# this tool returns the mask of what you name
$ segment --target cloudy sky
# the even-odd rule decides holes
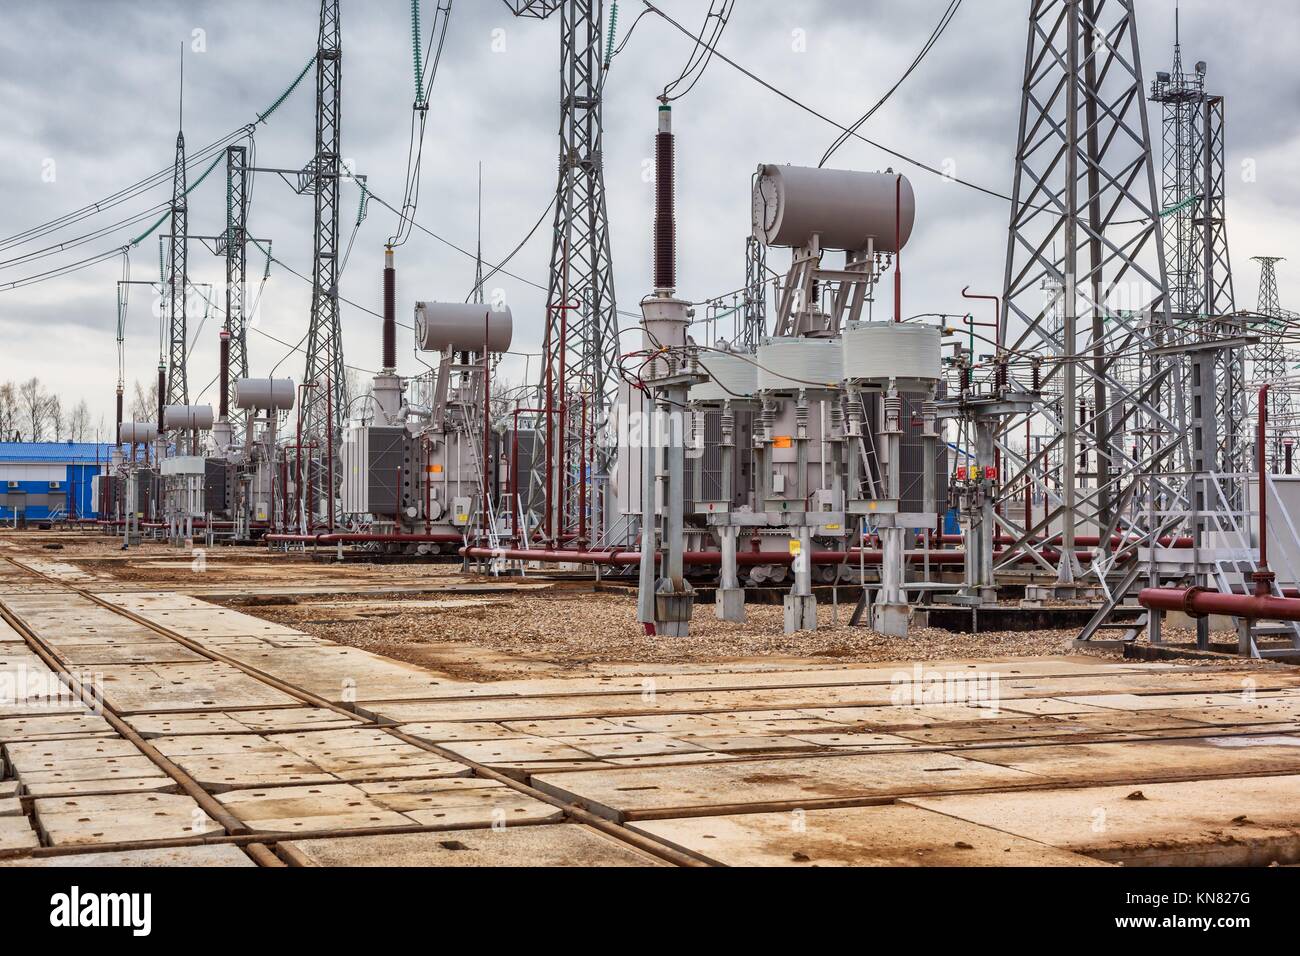
[[[55,234],[5,248],[2,240],[107,196],[171,163],[177,123],[177,63],[180,44],[187,44],[184,129],[193,150],[247,123],[277,97],[314,53],[318,5],[312,0],[47,0],[0,5],[0,260],[12,260],[132,217],[167,199],[170,184]],[[485,258],[492,262],[517,245],[555,190],[559,23],[514,20],[501,0],[457,0],[432,98],[418,222],[451,242],[474,248],[477,166],[484,164],[483,241]],[[1254,307],[1258,277],[1254,255],[1279,255],[1284,304],[1300,310],[1300,251],[1294,224],[1300,217],[1300,60],[1300,14],[1292,0],[1183,0],[1184,59],[1208,59],[1211,88],[1229,98],[1229,233],[1240,308]],[[742,285],[751,173],[759,162],[814,165],[838,132],[716,60],[694,91],[678,102],[680,293],[697,302]],[[967,0],[936,49],[862,132],[883,144],[1005,193],[1010,187],[1024,55],[1026,0]],[[947,0],[741,0],[720,49],[762,77],[838,121],[849,123],[895,82],[933,28]],[[85,397],[99,418],[111,419],[115,375],[115,285],[121,274],[121,256],[67,276],[11,290],[3,285],[120,246],[144,229],[126,226],[56,254],[0,266],[0,381],[39,375],[70,404]],[[606,171],[619,306],[629,311],[649,288],[651,188],[642,175],[652,144],[657,94],[683,67],[690,42],[656,17],[645,17],[612,69],[606,92]],[[344,0],[343,151],[379,196],[400,205],[413,91],[408,0]],[[919,219],[905,262],[907,313],[965,311],[960,291],[1000,292],[1008,216],[1007,203],[902,165],[916,186]],[[302,358],[268,336],[296,344],[307,329],[308,285],[274,266],[249,343],[252,372],[302,375]],[[463,300],[473,283],[474,261],[418,231],[399,251],[399,318],[408,320],[416,299]],[[266,173],[257,179],[251,222],[253,234],[273,240],[277,259],[310,274],[312,202]],[[311,157],[314,107],[310,77],[256,135],[258,164],[298,169]],[[341,282],[343,296],[379,311],[383,244],[396,218],[372,203]],[[126,333],[127,382],[150,377],[158,358],[158,322],[144,289],[133,298]],[[1174,0],[1137,0],[1147,80],[1172,59]],[[526,283],[502,276],[492,281],[516,312],[516,352],[539,350],[544,295]],[[378,319],[344,306],[345,357],[349,364],[372,371],[379,363]],[[224,176],[219,168],[190,198],[190,232],[211,235],[224,227]],[[217,316],[202,329],[192,313],[191,393],[196,399],[216,373]],[[544,285],[549,255],[549,225],[511,262],[510,271]],[[881,170],[897,161],[856,140],[840,150],[832,166]],[[195,243],[191,251],[191,280],[222,288],[223,262]],[[158,246],[152,237],[130,253],[134,278],[157,278]],[[666,12],[696,28],[707,10],[703,0],[659,0]],[[359,196],[350,183],[343,188],[344,236],[349,235]],[[622,0],[619,29],[624,36],[640,8],[639,0]],[[404,373],[419,370],[406,331],[400,344]],[[260,277],[261,255],[250,249],[250,274]],[[506,374],[522,380],[524,359],[514,359]],[[1253,182],[1240,182],[1244,162],[1258,171]],[[427,29],[435,0],[423,0]]]

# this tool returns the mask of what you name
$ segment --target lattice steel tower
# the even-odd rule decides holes
[[[1196,177],[1201,155],[1201,113],[1205,92],[1205,63],[1198,63],[1194,73],[1184,73],[1177,21],[1173,65],[1170,73],[1158,72],[1152,85],[1151,100],[1163,105],[1162,198],[1161,221],[1164,234],[1164,251],[1170,298],[1169,307],[1176,322],[1183,328],[1190,317],[1198,317],[1203,296],[1200,259],[1194,254],[1194,226],[1201,186]]]
[[[547,312],[541,392],[543,406],[552,411],[541,421],[547,435],[548,454],[555,461],[554,476],[571,476],[561,480],[562,514],[550,531],[555,536],[575,521],[580,495],[582,447],[594,448],[596,411],[586,420],[578,413],[583,401],[593,410],[609,408],[617,395],[618,324],[603,168],[602,92],[604,71],[602,53],[604,4],[599,0],[503,0],[516,16],[544,19],[559,11],[561,43],[560,72],[559,176],[547,300]],[[585,498],[587,509],[596,512],[601,506],[594,494]],[[609,462],[598,459],[593,463],[598,477]]]
[[[1252,386],[1270,384],[1269,399],[1269,421],[1272,427],[1272,438],[1268,448],[1269,466],[1274,473],[1281,470],[1284,457],[1284,442],[1289,437],[1293,438],[1297,430],[1296,412],[1292,385],[1287,382],[1290,361],[1286,341],[1300,318],[1299,314],[1282,309],[1276,273],[1276,264],[1284,260],[1278,257],[1261,256],[1253,258],[1261,267],[1257,312],[1262,318],[1255,330],[1261,341],[1251,352],[1252,366]]]
[[[1074,559],[1076,528],[1092,526],[1105,546],[1139,477],[1148,475],[1181,441],[1181,428],[1162,411],[1161,390],[1169,384],[1169,370],[1157,367],[1148,381],[1136,386],[1118,376],[1119,362],[1161,344],[1168,329],[1165,269],[1133,0],[1034,0],[1031,7],[1005,275],[1002,334],[1012,354],[1037,353],[1056,356],[1044,373],[1043,392],[1060,387],[1059,413],[1047,401],[1036,408],[1055,436],[1033,452],[1026,468],[1049,496],[1049,507],[1033,529],[1019,529],[1022,539],[1051,527],[1062,530],[1060,582],[1069,585],[1080,571]],[[1000,440],[1005,451],[1025,426],[1024,415],[1007,419]],[[1126,435],[1163,436],[1145,439],[1135,452]]]
[[[168,264],[168,325],[169,355],[166,383],[165,405],[188,405],[187,365],[187,291],[188,286],[187,249],[188,230],[187,201],[186,150],[183,130],[178,130],[174,162]]]
[[[231,380],[246,378],[248,374],[245,303],[248,196],[247,185],[247,146],[229,146],[227,150],[227,204],[226,229],[217,250],[225,256],[226,276],[226,310],[224,331],[229,335],[229,372]],[[244,412],[234,407],[229,413],[229,420],[237,432],[244,422]],[[229,396],[223,396],[224,405]]]
[[[312,191],[315,201],[313,236],[314,240],[313,285],[302,407],[304,442],[315,443],[318,465],[311,470],[309,508],[320,513],[334,514],[341,471],[332,460],[339,454],[347,402],[338,293],[341,154],[341,45],[340,0],[321,0],[316,77],[316,136],[314,157],[299,176],[299,192]]]
[[[1151,87],[1150,99],[1163,105],[1163,207],[1160,211],[1165,240],[1164,253],[1170,293],[1170,311],[1180,342],[1233,338],[1243,332],[1240,322],[1232,318],[1236,310],[1226,232],[1225,119],[1224,98],[1207,94],[1205,82],[1207,67],[1205,61],[1196,62],[1193,73],[1184,72],[1177,10],[1172,71],[1158,73]],[[1247,419],[1244,349],[1223,349],[1217,360],[1218,395],[1216,401],[1219,446],[1215,465],[1223,473],[1243,470],[1250,440]]]

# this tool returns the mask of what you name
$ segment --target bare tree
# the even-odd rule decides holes
[[[66,422],[63,415],[62,402],[57,394],[45,396],[46,408],[45,414],[47,426],[52,433],[54,441],[63,441],[66,428]]]
[[[131,402],[130,409],[131,420],[135,422],[152,422],[157,416],[158,388],[156,380],[151,380],[148,386],[143,386],[137,379],[133,387],[134,396]]]
[[[372,404],[370,398],[373,394],[373,379],[363,375],[355,369],[347,368],[346,373],[346,394],[349,400],[344,417],[349,420],[369,421],[372,410]]]
[[[19,408],[17,388],[14,382],[10,381],[0,384],[0,441],[8,441],[13,437],[18,428]]]
[[[34,377],[18,385],[18,393],[21,427],[26,427],[25,439],[33,442],[44,441],[49,426],[50,397],[44,390],[39,379]]]
[[[88,404],[83,398],[69,413],[67,423],[67,437],[76,442],[84,442],[90,439],[92,418]]]

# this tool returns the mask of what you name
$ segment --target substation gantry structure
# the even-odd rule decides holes
[[[535,419],[531,475],[510,510],[517,515],[516,536],[538,534],[551,544],[575,536],[584,544],[597,543],[608,534],[606,491],[612,455],[597,439],[605,413],[617,397],[617,366],[619,355],[619,315],[616,302],[603,162],[604,0],[503,0],[516,17],[544,20],[558,13],[560,38],[560,98],[558,174],[541,375]]]
[[[306,457],[309,473],[304,477],[309,519],[334,527],[339,508],[338,493],[342,475],[338,460],[348,402],[339,301],[340,251],[340,188],[344,174],[341,152],[342,106],[342,47],[340,0],[321,0],[316,65],[315,150],[312,158],[298,175],[298,193],[310,193],[314,198],[312,292],[301,403],[302,443],[312,450]]]
[[[1250,353],[1250,385],[1258,387],[1264,384],[1271,385],[1268,395],[1268,419],[1271,426],[1268,438],[1267,458],[1270,471],[1275,474],[1292,474],[1296,433],[1300,430],[1294,393],[1300,383],[1293,374],[1295,363],[1287,345],[1300,321],[1300,314],[1284,309],[1281,304],[1276,267],[1284,259],[1272,256],[1258,256],[1253,259],[1260,264],[1260,280],[1256,311],[1259,342]]]

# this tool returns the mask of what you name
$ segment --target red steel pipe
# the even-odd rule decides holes
[[[484,349],[482,354],[483,368],[483,451],[482,459],[483,479],[483,529],[491,528],[491,514],[490,507],[492,478],[491,459],[491,377],[489,343],[490,335],[490,311],[485,311],[485,326]]]
[[[969,293],[969,285],[962,290],[962,298],[987,301],[994,303],[995,311],[995,321],[991,323],[977,321],[972,314],[969,318],[969,325],[992,328],[995,332],[995,343],[999,349],[1003,346],[1002,325],[1002,307],[1001,298],[997,296],[976,294]]]
[[[1268,565],[1267,542],[1267,507],[1268,477],[1266,471],[1266,434],[1268,415],[1267,401],[1270,385],[1265,383],[1258,391],[1257,457],[1257,475],[1259,508],[1259,569],[1256,581],[1258,594],[1262,595],[1270,593],[1272,580]]]
[[[894,324],[901,324],[902,320],[901,258],[901,188],[902,174],[898,174],[896,178],[896,219],[894,275]]]
[[[462,543],[464,539],[463,535],[451,533],[415,534],[341,533],[325,534],[270,534],[263,538],[269,543],[299,543],[325,545],[360,543]]]
[[[478,547],[463,547],[458,551],[461,556],[473,559],[502,558],[512,560],[620,566],[634,566],[640,563],[640,551],[592,551],[541,549],[497,549]],[[833,565],[855,560],[875,565],[883,562],[883,551],[852,549],[848,551],[820,550],[811,552],[814,565]],[[965,551],[949,551],[907,552],[904,559],[911,564],[964,565]],[[738,566],[775,565],[790,564],[793,559],[788,551],[737,551]],[[686,551],[682,557],[686,566],[720,566],[721,551]],[[1076,556],[1083,563],[1093,557],[1084,551]],[[1047,552],[1044,556],[1050,558],[1058,557],[1055,552]],[[1022,561],[1033,560],[1027,556]]]
[[[1145,608],[1164,611],[1181,611],[1192,616],[1204,616],[1214,614],[1244,618],[1253,620],[1300,621],[1300,599],[1276,596],[1269,594],[1238,594],[1218,592],[1193,587],[1184,589],[1174,588],[1146,588],[1139,593],[1139,603]]]

